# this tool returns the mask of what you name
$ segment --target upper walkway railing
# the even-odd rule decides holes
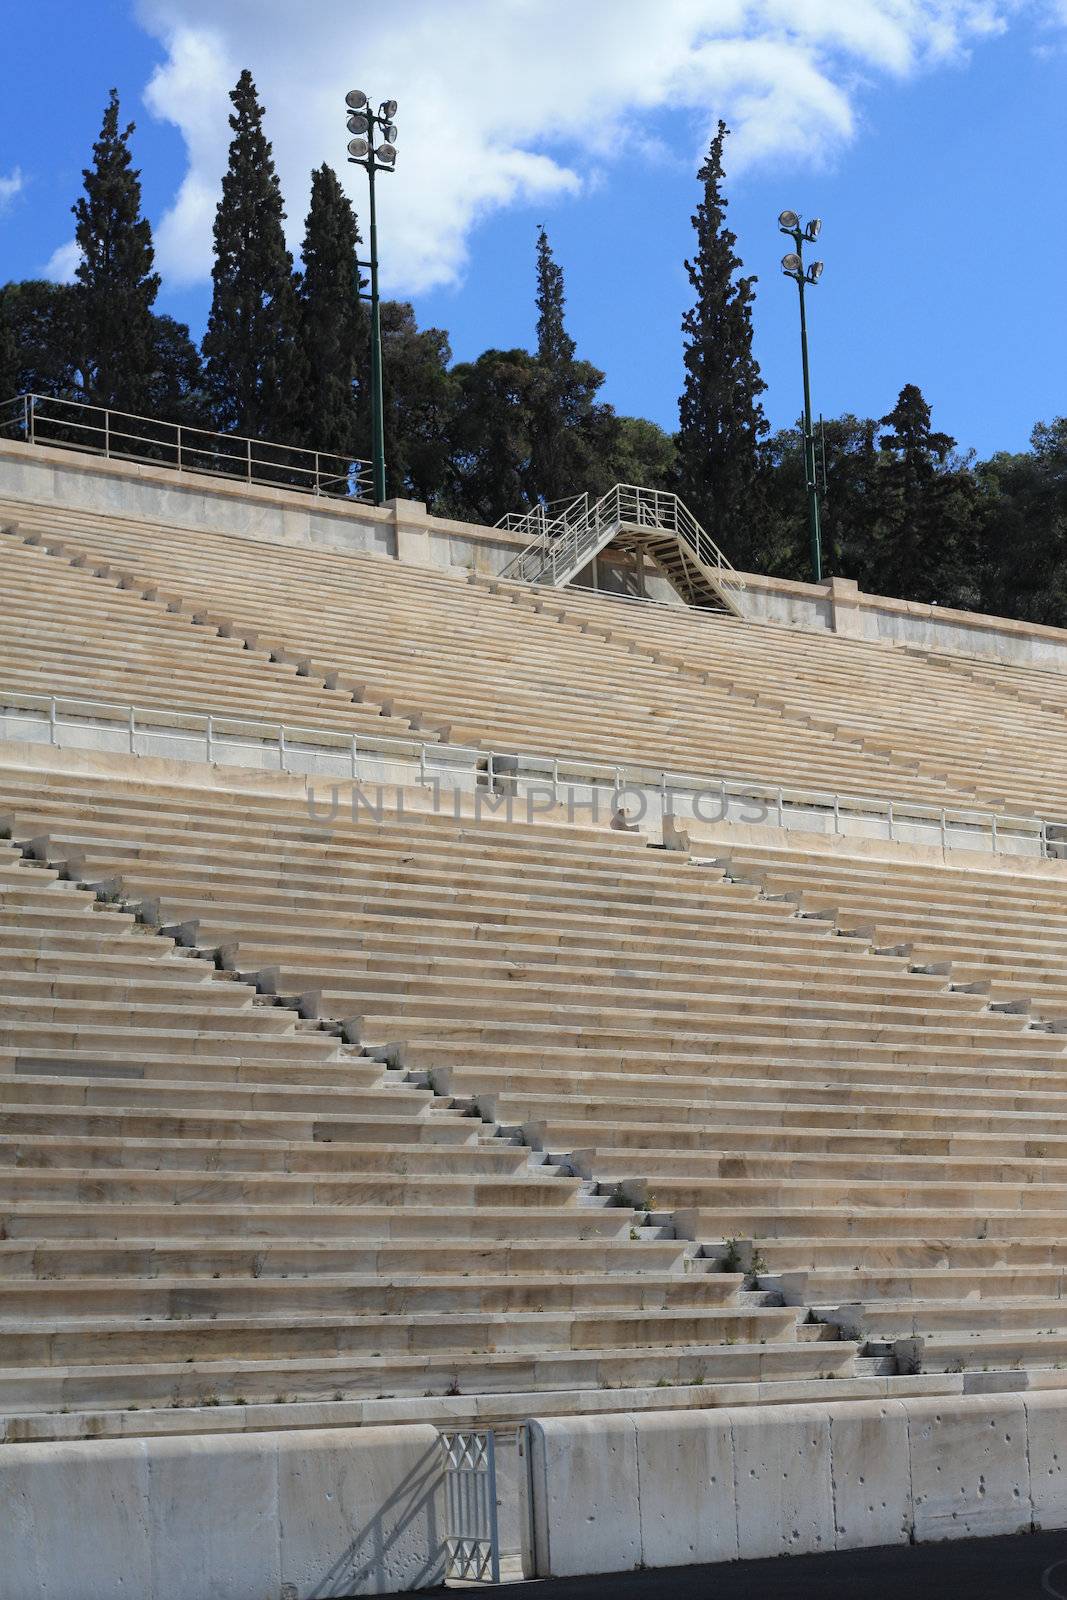
[[[619,483],[590,505],[587,495],[534,507],[524,515],[510,514],[496,525],[531,535],[531,543],[504,568],[500,576],[514,580],[563,586],[624,526],[672,533],[714,579],[721,592],[735,594],[744,590],[744,582],[726,557],[676,493]]]
[[[28,393],[0,403],[0,436],[38,445],[79,450],[118,460],[162,466],[181,472],[191,472],[353,501],[372,499],[371,463],[356,458],[168,422],[79,402]]]

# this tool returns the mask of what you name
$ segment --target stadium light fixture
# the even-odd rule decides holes
[[[375,182],[376,173],[395,171],[397,129],[393,120],[398,109],[396,100],[382,101],[377,112],[372,111],[368,95],[361,90],[350,90],[345,97],[347,132],[358,135],[347,143],[348,161],[365,167],[369,186],[369,261],[357,261],[357,295],[370,301],[372,458],[374,502],[382,505],[386,492],[382,355]],[[359,283],[359,268],[368,267],[370,275],[370,293],[365,296]],[[374,144],[376,134],[381,134],[382,142]]]
[[[811,219],[805,228],[798,213],[786,210],[780,213],[778,220],[780,232],[789,235],[794,243],[794,249],[782,257],[782,271],[797,283],[799,299],[804,407],[804,452],[812,567],[815,582],[822,581],[821,515],[815,461],[815,445],[812,418],[805,294],[805,288],[818,284],[824,269],[824,262],[815,261],[805,270],[803,255],[803,244],[815,242],[821,232],[822,219]]]

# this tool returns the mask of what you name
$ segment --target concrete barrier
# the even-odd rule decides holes
[[[1067,1527],[1067,1392],[875,1401],[534,1420],[530,1424],[530,1475],[536,1576],[564,1576],[1000,1534]]]
[[[330,1596],[377,1595],[437,1586],[444,1580],[443,1459],[437,1433],[431,1426],[0,1445],[0,1600],[314,1600]]]

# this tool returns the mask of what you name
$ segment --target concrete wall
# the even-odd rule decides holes
[[[494,528],[431,516],[420,501],[395,500],[380,508],[160,467],[117,461],[65,449],[0,440],[0,498],[72,507],[274,542],[373,552],[432,569],[495,574],[528,542],[524,537]],[[859,592],[853,581],[836,577],[816,585],[744,573],[746,588],[740,602],[748,618],[811,631],[1067,670],[1067,631]],[[577,577],[579,586],[679,603],[675,591],[650,565],[639,571],[629,558],[608,552]]]
[[[383,1594],[436,1586],[444,1577],[443,1457],[436,1431],[429,1426],[0,1446],[0,1600],[318,1600],[322,1597]]]
[[[537,1420],[529,1424],[536,1575],[563,1576],[1000,1534],[1067,1527],[1067,1392],[931,1398]]]
[[[748,618],[815,632],[834,632],[847,637],[1012,663],[1067,670],[1067,630],[863,593],[854,581],[834,577],[819,585],[800,583],[757,575],[745,575],[746,587],[740,602]]]
[[[172,469],[117,461],[57,448],[0,440],[0,498],[71,508],[226,533],[267,542],[376,553],[431,568],[497,572],[528,541],[503,531],[430,516],[420,501],[394,500],[382,508],[193,473],[181,474]]]
[[[192,473],[181,474],[170,468],[116,461],[63,449],[0,439],[0,498],[48,504],[226,533],[255,540],[379,554],[435,570],[497,574],[529,541],[524,537],[495,528],[432,516],[421,502],[398,499],[381,508]],[[680,603],[672,586],[649,567],[638,570],[630,556],[602,555],[578,576],[580,586]]]

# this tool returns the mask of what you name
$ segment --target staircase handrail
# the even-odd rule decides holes
[[[518,581],[555,583],[560,574],[574,575],[587,552],[590,556],[603,545],[605,532],[625,524],[661,529],[675,534],[704,568],[713,570],[720,590],[744,591],[744,581],[682,500],[672,491],[650,489],[637,485],[617,483],[590,506],[586,496],[570,501],[564,514],[543,522],[538,537],[504,568],[499,576]],[[569,514],[584,500],[584,509],[576,515]]]
[[[588,509],[588,493],[583,493],[576,496],[565,496],[552,501],[539,501],[524,513],[509,512],[499,519],[493,526],[512,532],[538,534],[566,527]]]

